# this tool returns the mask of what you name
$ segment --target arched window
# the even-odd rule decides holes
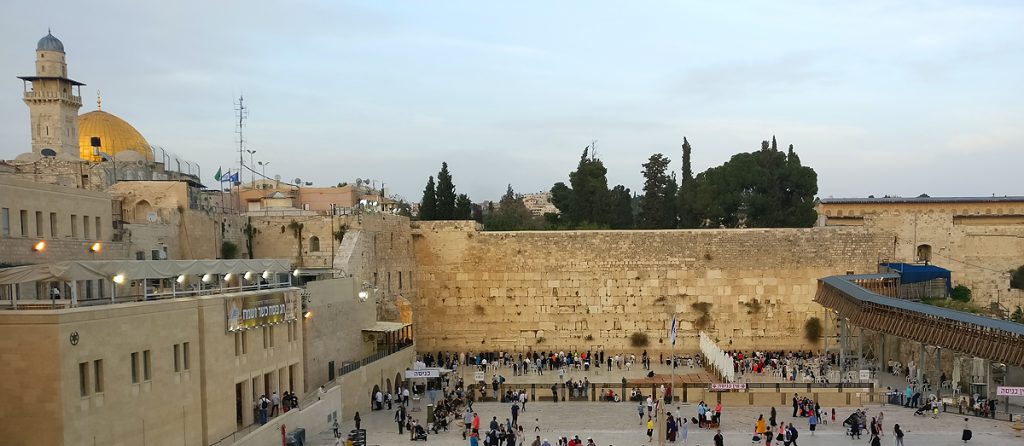
[[[141,200],[135,204],[133,223],[155,223],[157,219],[157,214],[153,212],[152,207],[148,201],[145,200]]]
[[[312,252],[316,252],[320,251],[320,242],[318,237],[316,236],[312,236],[309,241],[310,251]]]
[[[932,255],[932,247],[927,244],[922,244],[917,247],[917,260],[920,262],[930,262]]]

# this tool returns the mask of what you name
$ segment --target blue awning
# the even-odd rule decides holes
[[[882,263],[882,265],[901,275],[901,283],[905,284],[925,282],[937,279],[943,279],[946,283],[947,289],[952,290],[951,281],[951,271],[934,265],[928,265],[901,263]]]

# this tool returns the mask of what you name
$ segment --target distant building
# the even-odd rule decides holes
[[[551,192],[539,192],[537,193],[526,194],[522,196],[524,204],[531,213],[536,216],[542,216],[547,213],[559,214],[559,210],[551,201]]]

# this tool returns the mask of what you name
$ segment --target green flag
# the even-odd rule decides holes
[[[214,180],[219,181],[220,181],[222,176],[222,172],[221,167],[218,167],[218,170],[214,176]]]

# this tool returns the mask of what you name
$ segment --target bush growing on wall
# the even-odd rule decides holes
[[[823,326],[821,320],[816,317],[811,317],[805,322],[804,331],[804,335],[806,340],[811,343],[817,343],[823,335]]]
[[[647,335],[643,333],[639,332],[635,332],[630,335],[630,342],[631,346],[638,348],[643,347],[647,347],[649,344],[649,339]]]

